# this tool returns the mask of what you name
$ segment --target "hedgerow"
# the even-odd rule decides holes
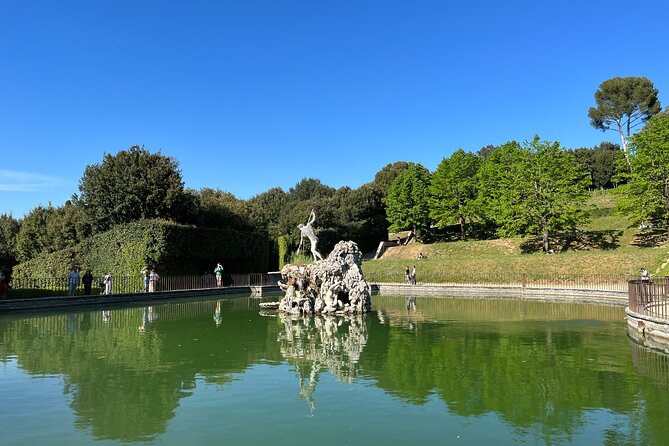
[[[229,229],[200,228],[161,220],[142,220],[117,226],[110,230],[93,236],[73,247],[47,254],[40,255],[26,262],[16,265],[13,272],[13,277],[58,277],[66,275],[74,265],[83,270],[90,270],[96,276],[101,276],[109,272],[120,275],[135,275],[144,267],[155,268],[159,273],[172,275],[187,274],[199,274],[213,269],[217,262],[223,263],[227,273],[267,271],[269,243],[266,232],[246,232]]]

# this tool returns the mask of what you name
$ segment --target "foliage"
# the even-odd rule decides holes
[[[429,195],[430,173],[426,168],[419,164],[409,166],[407,170],[398,175],[391,185],[386,202],[387,219],[391,224],[390,231],[398,231],[411,229],[418,235],[426,231],[429,227]]]
[[[620,203],[622,211],[628,215],[633,223],[660,224],[669,229],[669,115],[659,115],[650,119],[650,120],[643,130],[632,137],[631,144],[631,172],[628,176],[629,182],[621,191],[627,198]]]
[[[90,269],[95,276],[101,276],[108,272],[119,275],[137,275],[143,267],[148,266],[164,274],[200,274],[219,262],[225,263],[226,272],[244,272],[265,271],[267,267],[269,243],[265,233],[259,232],[244,232],[231,229],[200,228],[161,220],[143,220],[122,225],[118,225],[109,231],[92,236],[73,247],[47,254],[42,254],[29,261],[16,265],[14,272],[16,277],[64,277],[72,266],[77,265],[84,269]]]
[[[514,142],[508,143],[492,152],[482,166],[481,173],[482,202],[499,227],[498,233],[502,236],[534,234],[542,235],[544,251],[549,252],[549,232],[559,230],[574,230],[577,224],[583,223],[588,220],[582,205],[587,197],[587,185],[590,180],[580,169],[572,154],[561,148],[557,142],[553,143],[535,138],[530,142],[526,142],[523,147]]]
[[[620,145],[608,142],[603,142],[598,146],[591,148],[580,148],[573,151],[575,158],[581,165],[583,171],[589,173],[591,179],[590,188],[604,189],[612,187],[617,184],[616,178],[616,158],[620,151]]]
[[[384,203],[389,190],[397,176],[398,176],[408,169],[413,164],[405,161],[397,161],[397,162],[386,165],[378,172],[375,175],[373,186],[381,192]]]
[[[291,253],[290,258],[290,263],[294,265],[304,265],[313,263],[314,259],[308,252],[303,250],[303,251]]]
[[[312,178],[306,178],[298,182],[294,187],[290,188],[288,195],[289,195],[289,199],[293,200],[304,201],[316,198],[320,198],[331,197],[336,190],[323,184],[322,184],[320,180]]]
[[[483,159],[489,158],[488,157],[496,147],[491,144],[489,144],[479,149],[479,150],[476,155]]]
[[[0,214],[0,270],[7,273],[17,263],[16,248],[17,237],[21,225],[19,221],[10,214]]]
[[[142,147],[133,146],[129,149],[120,151],[115,155],[105,154],[102,163],[87,166],[79,184],[82,203],[94,226],[94,230],[103,231],[109,229],[115,225],[150,218],[160,218],[183,222],[191,220],[195,207],[193,195],[185,192],[177,161],[160,153],[151,153]]]
[[[54,252],[48,249],[51,245],[47,233],[47,226],[50,216],[54,214],[55,210],[51,205],[44,207],[40,205],[33,209],[26,215],[22,221],[21,228],[16,239],[16,257],[19,262],[23,262],[31,259],[43,252]]]
[[[253,226],[250,216],[250,204],[243,200],[238,199],[233,194],[218,189],[204,188],[199,191],[194,193],[197,198],[198,206],[197,218],[196,219],[198,226],[213,228],[226,228],[242,230],[251,230]]]
[[[281,213],[285,210],[287,201],[287,195],[282,188],[272,188],[262,193],[255,196],[248,200],[249,210],[249,218],[252,224],[257,228],[261,228],[267,230],[270,236],[277,238],[281,235],[278,225]]]
[[[595,93],[595,99],[597,106],[589,109],[588,114],[592,126],[603,131],[609,130],[613,128],[621,135],[622,149],[629,164],[628,141],[632,130],[645,122],[652,116],[662,111],[658,96],[658,91],[650,80],[644,77],[616,77],[603,82]]]
[[[278,258],[279,262],[278,265],[278,269],[281,270],[286,263],[288,256],[288,243],[287,236],[280,236],[276,238],[278,246]]]
[[[450,158],[444,158],[432,175],[430,187],[430,216],[439,228],[454,223],[460,224],[460,237],[463,241],[466,236],[466,227],[467,221],[472,221],[479,213],[477,204],[478,192],[478,172],[481,162],[481,158],[471,153],[467,153],[460,149],[452,154]]]
[[[42,253],[48,253],[74,246],[91,234],[91,225],[81,205],[75,196],[72,200],[68,200],[64,206],[56,208],[51,205],[45,207],[39,206],[30,211],[24,218],[19,232],[16,238],[16,256],[19,262],[23,262],[31,259]]]

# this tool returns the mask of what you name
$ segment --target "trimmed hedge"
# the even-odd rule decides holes
[[[269,240],[267,234],[262,232],[245,232],[229,229],[200,228],[161,220],[143,220],[116,226],[109,231],[92,236],[74,247],[48,254],[44,254],[14,266],[13,277],[65,277],[74,264],[85,270],[91,269],[94,276],[101,276],[109,272],[118,275],[136,275],[146,266],[156,269],[159,273],[172,275],[191,274],[201,274],[208,270],[212,271],[218,261],[223,263],[227,273],[260,272],[267,270],[269,255]]]
[[[288,259],[289,253],[289,245],[287,236],[280,236],[276,239],[278,246],[278,270],[281,270],[286,263]]]

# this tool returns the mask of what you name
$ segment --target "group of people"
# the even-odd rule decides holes
[[[414,265],[412,270],[410,270],[408,265],[405,268],[405,282],[406,284],[415,285],[416,283],[416,266]]]
[[[87,270],[83,276],[80,276],[79,270],[77,267],[73,267],[69,273],[67,278],[68,288],[68,295],[72,296],[76,295],[76,291],[80,283],[83,283],[84,287],[84,295],[91,295],[92,284],[94,279],[92,274],[90,270]]]
[[[143,276],[143,292],[154,292],[158,290],[158,283],[160,276],[152,269],[146,267],[142,269],[141,273]]]
[[[79,270],[75,265],[68,274],[67,280],[68,288],[68,296],[76,296],[76,290],[82,282],[84,286],[84,295],[92,295],[92,286],[94,278],[90,270],[86,271],[83,276],[80,275]],[[111,273],[107,273],[103,278],[102,283],[103,287],[103,293],[107,295],[111,294],[112,286],[112,277]]]
[[[79,268],[76,266],[72,268],[67,277],[68,293],[69,296],[76,296],[78,287],[83,283],[84,289],[84,295],[91,295],[92,285],[94,281],[94,277],[90,270],[87,270],[84,275],[80,275]],[[148,267],[144,267],[141,271],[143,279],[143,292],[153,292],[158,291],[158,283],[160,276],[152,269]],[[109,272],[101,279],[102,294],[108,295],[112,293],[113,275]],[[223,273],[224,269],[221,263],[217,263],[214,273],[217,287],[223,286]],[[0,270],[0,297],[5,297],[9,289],[8,282]]]
[[[84,295],[92,295],[92,285],[94,281],[94,277],[89,269],[82,277],[77,267],[73,267],[67,276],[68,296],[75,296],[80,283],[84,285]],[[154,292],[158,290],[158,284],[159,276],[155,271],[145,267],[141,272],[144,279],[143,292]],[[101,282],[102,290],[102,294],[107,295],[112,294],[113,275],[109,272],[103,276]]]

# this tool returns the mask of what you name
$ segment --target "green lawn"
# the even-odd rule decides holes
[[[482,278],[494,282],[503,282],[525,275],[529,278],[548,279],[554,277],[580,279],[632,276],[637,275],[642,267],[648,269],[655,276],[669,275],[669,267],[664,264],[669,258],[669,247],[658,243],[649,247],[643,247],[648,237],[636,228],[631,228],[628,219],[615,213],[616,197],[611,191],[595,191],[588,202],[591,212],[591,221],[576,234],[556,235],[551,242],[557,254],[547,255],[536,251],[534,240],[520,238],[474,241],[437,243],[424,245],[418,243],[389,249],[382,259],[363,262],[363,272],[370,282],[404,282],[404,267],[416,265],[420,282],[467,281]],[[419,252],[426,255],[427,259],[415,259]]]

